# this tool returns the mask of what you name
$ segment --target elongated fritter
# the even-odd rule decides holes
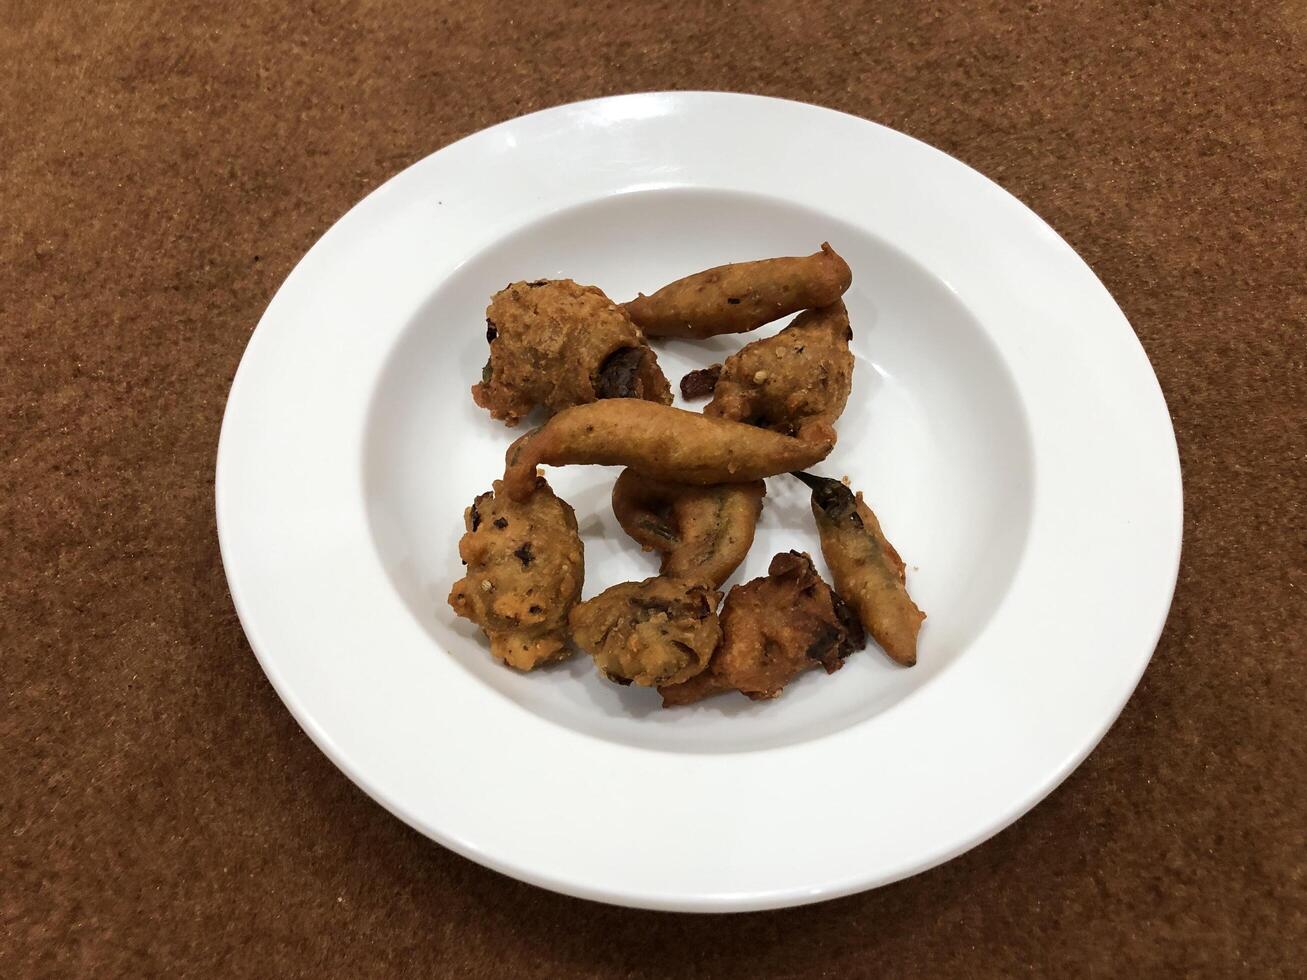
[[[849,345],[852,335],[844,302],[837,301],[829,306],[804,312],[775,336],[750,342],[724,362],[711,401],[704,409],[705,415],[745,422],[811,441],[835,440],[834,422],[842,414],[851,390],[854,361]]]
[[[598,464],[627,466],[644,475],[681,483],[697,485],[746,482],[811,465],[829,455],[832,444],[828,439],[809,442],[740,423],[635,399],[612,399],[562,410],[541,427],[515,441],[506,454],[505,490],[517,499],[525,499],[535,488],[538,465]]]
[[[720,615],[723,640],[706,670],[683,682],[659,687],[665,707],[689,704],[719,692],[737,690],[754,700],[774,699],[795,676],[820,664],[829,674],[840,668],[848,655],[866,644],[863,632],[855,614],[820,577],[807,554],[793,551],[775,555],[767,576],[730,589]]]
[[[698,582],[659,576],[642,581],[619,584],[576,606],[569,617],[574,642],[591,656],[602,673],[615,683],[648,686],[677,683],[703,671],[722,635],[716,613],[722,594]]]
[[[742,562],[752,544],[766,486],[761,479],[747,483],[693,486],[647,477],[627,468],[617,478],[611,495],[614,512],[623,529],[645,549],[662,552],[661,575],[704,582],[715,588],[720,586]]]
[[[623,305],[626,311],[648,336],[680,337],[690,339],[745,332],[800,310],[826,306],[838,300],[851,284],[852,274],[846,262],[825,242],[818,252],[808,256],[775,258],[719,266],[672,282],[648,297],[642,294]]]
[[[812,512],[816,520],[823,554],[831,571],[836,589],[855,609],[864,627],[891,658],[904,666],[913,666],[917,659],[917,636],[925,616],[908,595],[905,586],[905,566],[897,552],[884,536],[876,516],[863,500],[861,492],[856,495],[840,481],[796,472],[795,476],[812,489]]]
[[[538,404],[551,413],[570,406],[613,397],[645,398],[664,404],[672,403],[671,389],[641,331],[600,289],[565,279],[512,283],[493,297],[486,311],[490,356],[481,381],[471,389],[475,402],[512,427]]]
[[[573,510],[541,479],[535,492],[522,503],[509,498],[499,480],[490,492],[480,495],[465,512],[466,532],[459,543],[459,555],[467,566],[466,576],[453,585],[448,601],[457,614],[481,626],[489,639],[492,654],[512,667],[525,671],[570,656],[567,634],[568,614],[580,597],[584,574],[584,555]]]

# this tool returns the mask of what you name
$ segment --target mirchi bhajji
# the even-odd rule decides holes
[[[830,569],[836,589],[854,608],[867,631],[893,660],[904,666],[915,665],[917,657],[917,636],[925,616],[906,592],[904,562],[885,537],[875,515],[859,493],[855,494],[839,481],[796,471],[795,476],[812,489],[812,510],[815,517],[823,554]]]
[[[813,255],[775,258],[719,266],[674,281],[648,296],[640,294],[623,307],[648,336],[699,339],[723,334],[742,333],[800,310],[827,306],[839,299],[853,281],[850,266],[826,243]]]
[[[746,482],[808,466],[828,456],[833,444],[828,440],[806,441],[748,425],[636,399],[612,399],[564,409],[539,428],[518,439],[507,451],[504,484],[508,494],[523,500],[534,490],[538,465],[598,464],[627,466],[644,475],[679,483],[698,485]]]
[[[762,479],[747,483],[692,486],[646,477],[627,468],[618,476],[612,492],[612,505],[620,526],[644,548],[662,553],[661,575],[702,581],[715,588],[720,586],[744,560],[752,543],[766,490]]]
[[[503,477],[466,510],[459,552],[467,571],[448,595],[452,609],[484,630],[494,657],[521,671],[532,670],[583,649],[608,681],[658,690],[664,707],[687,705],[729,690],[758,701],[776,698],[799,674],[817,667],[831,674],[871,636],[899,665],[914,665],[923,614],[907,593],[905,567],[867,503],[843,483],[804,472],[830,455],[853,384],[852,330],[844,300],[853,272],[828,242],[817,253],[722,265],[683,278],[622,305],[600,290],[568,279],[513,282],[492,297],[485,314],[489,359],[472,393],[476,404],[511,427],[539,408],[546,420],[508,446]],[[611,493],[618,524],[645,550],[659,552],[660,575],[616,585],[583,602],[584,552],[574,510],[553,492],[540,468],[577,464],[623,466]],[[721,593],[752,547],[769,477],[788,472],[808,486],[821,547],[833,584],[824,581],[807,552],[774,554],[766,575]],[[709,397],[702,414],[672,407],[672,391],[647,338],[703,339],[748,331],[798,313],[773,336],[745,344],[723,362],[686,373],[679,388],[686,401]]]

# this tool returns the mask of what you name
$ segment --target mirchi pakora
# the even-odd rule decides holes
[[[649,686],[678,683],[704,670],[722,635],[716,612],[722,594],[700,582],[657,576],[644,581],[621,583],[574,607],[569,617],[574,642],[592,657],[602,674],[616,683]]]
[[[825,242],[819,251],[809,256],[784,257],[729,264],[709,269],[672,282],[648,296],[640,294],[623,307],[648,336],[694,339],[747,331],[800,310],[827,306],[839,299],[853,281],[849,265]]]
[[[568,613],[579,600],[584,576],[584,554],[573,509],[541,479],[535,493],[521,503],[508,497],[501,481],[494,482],[492,491],[479,495],[465,513],[466,532],[459,542],[459,555],[467,566],[466,575],[453,586],[448,601],[457,614],[479,625],[488,637],[492,654],[511,667],[526,671],[571,655],[567,637]]]
[[[631,399],[612,399],[564,409],[539,428],[515,441],[506,454],[505,489],[517,499],[524,499],[534,490],[538,465],[598,464],[627,466],[644,475],[680,483],[699,485],[746,482],[811,465],[829,455],[833,443],[826,439],[807,441],[725,419],[713,418],[656,403]]]
[[[480,382],[471,388],[474,402],[511,427],[538,405],[550,412],[604,398],[640,398],[671,405],[671,388],[638,326],[599,289],[565,279],[512,283],[493,297],[486,311],[490,355]]]
[[[816,521],[823,554],[831,571],[836,589],[852,605],[865,628],[889,656],[900,665],[913,666],[917,659],[917,636],[925,616],[906,592],[904,562],[885,537],[875,515],[859,493],[855,494],[839,481],[796,471],[795,476],[812,489],[812,510]]]
[[[720,586],[742,562],[752,544],[766,489],[762,479],[746,483],[691,486],[647,477],[627,468],[617,477],[612,493],[613,511],[624,530],[646,550],[662,552],[661,575],[704,582],[715,588]]]
[[[836,440],[834,424],[843,411],[851,391],[854,359],[849,347],[852,334],[844,302],[838,301],[825,308],[805,311],[776,335],[749,343],[724,361],[712,400],[704,409],[704,415],[736,420],[811,441]]]
[[[840,668],[848,655],[865,645],[864,632],[854,613],[822,579],[807,554],[793,551],[773,556],[768,575],[731,589],[719,615],[723,639],[705,671],[679,684],[660,685],[664,708],[689,704],[720,692],[735,690],[756,701],[776,698],[790,681],[807,670],[820,665],[829,674]]]

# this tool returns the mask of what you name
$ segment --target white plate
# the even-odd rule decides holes
[[[654,92],[568,105],[506,122],[438,151],[377,189],[322,236],[278,291],[251,341],[231,390],[217,459],[217,518],[228,582],[247,635],[272,683],[307,733],[346,774],[397,816],[460,854],[531,883],[586,898],[649,908],[712,911],[760,909],[817,901],[889,882],[944,861],[996,833],[1041,799],[1085,757],[1116,717],[1150,658],[1172,597],[1181,541],[1181,483],[1176,446],[1159,385],[1126,319],[1091,271],[1047,225],[999,187],[938,150],[862,119],[807,105],[745,95]],[[662,711],[653,692],[603,682],[585,658],[528,676],[494,664],[478,632],[447,607],[464,507],[499,474],[511,431],[474,406],[468,392],[487,355],[482,318],[489,295],[510,280],[564,276],[599,285],[618,300],[720,262],[811,251],[828,239],[855,270],[848,297],[858,369],[835,452],[818,470],[862,487],[909,566],[909,589],[927,614],[917,667],[904,671],[871,646],[834,675],[807,674],[771,704],[727,695],[688,709]],[[617,528],[608,501],[614,470],[577,466],[550,472],[556,491],[575,506],[587,550],[586,596],[656,568]],[[758,539],[736,582],[759,575],[777,550],[818,551],[804,490],[788,478],[771,479]],[[738,348],[750,336],[661,344],[660,359],[670,379]]]

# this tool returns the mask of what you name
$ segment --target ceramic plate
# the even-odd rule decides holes
[[[1086,756],[1117,716],[1148,662],[1172,599],[1181,542],[1181,476],[1168,411],[1148,361],[1123,314],[1090,269],[1042,220],[991,181],[934,148],[865,120],[796,102],[733,94],[648,93],[572,104],[508,121],[440,150],[379,187],[325,234],[282,285],[253,334],[230,393],[217,459],[217,518],[227,578],[245,631],[266,673],[307,734],[350,778],[395,815],[459,854],[526,881],[584,898],[657,909],[719,911],[772,908],[825,899],[890,882],[945,861],[1002,829],[1046,795]],[[511,280],[566,277],[598,285],[618,301],[721,262],[809,252],[829,240],[853,268],[854,386],[834,453],[817,470],[862,488],[907,564],[910,592],[927,614],[916,668],[897,668],[872,645],[832,676],[810,671],[771,703],[725,695],[690,708],[664,711],[651,691],[606,683],[585,657],[525,676],[494,663],[479,632],[448,608],[464,508],[500,474],[511,431],[474,406],[468,392],[487,356],[483,314],[490,295]],[[586,550],[585,596],[657,569],[617,527],[608,501],[615,469],[574,466],[549,472],[554,489],[576,509]],[[762,574],[778,550],[819,552],[804,488],[784,477],[771,479],[757,539],[734,583]],[[668,378],[719,360],[758,335],[657,345]]]

